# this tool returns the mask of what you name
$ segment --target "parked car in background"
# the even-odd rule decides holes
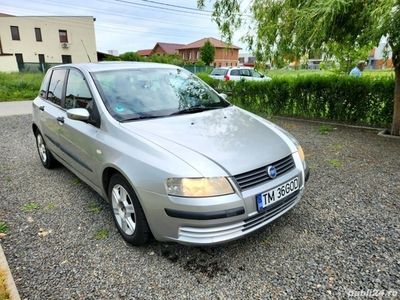
[[[210,77],[221,80],[235,80],[233,81],[242,80],[266,81],[271,80],[271,78],[267,76],[266,76],[253,68],[247,67],[221,67],[219,68],[214,68],[212,72],[210,73]]]
[[[152,234],[158,241],[174,241],[185,244],[206,245],[221,243],[242,237],[264,226],[293,208],[300,200],[309,174],[302,148],[294,137],[269,121],[233,105],[193,74],[176,66],[151,63],[98,63],[61,65],[49,69],[43,81],[39,95],[33,102],[33,132],[35,136],[40,160],[45,168],[52,168],[57,161],[68,168],[109,202],[115,223],[122,236],[127,242],[137,245],[145,244]]]

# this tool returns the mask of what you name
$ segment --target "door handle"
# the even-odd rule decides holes
[[[61,123],[64,123],[64,117],[57,117],[57,121]]]
[[[45,106],[39,106],[39,108],[38,106],[39,110],[44,111],[45,110]]]

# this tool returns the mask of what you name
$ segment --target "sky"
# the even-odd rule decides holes
[[[121,53],[153,48],[156,42],[166,42],[187,44],[205,37],[214,37],[220,40],[221,36],[216,25],[211,18],[212,2],[206,0],[207,5],[203,11],[196,10],[197,6],[197,0],[74,0],[52,1],[48,0],[1,0],[0,12],[20,16],[71,15],[75,16],[79,15],[92,16],[96,18],[95,25],[97,51],[117,50]],[[233,43],[245,50],[246,45],[239,41],[244,31],[238,30],[233,39]],[[243,10],[247,7],[250,0],[244,0],[242,4]],[[181,6],[193,8],[193,10],[184,9],[175,6]]]

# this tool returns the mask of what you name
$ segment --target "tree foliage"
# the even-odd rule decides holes
[[[200,49],[200,57],[201,59],[207,66],[211,64],[214,60],[215,56],[215,48],[208,39]]]
[[[253,0],[249,6],[251,15],[241,12],[240,7],[241,0],[213,0],[213,17],[223,35],[228,41],[232,40],[233,33],[242,25],[247,26],[248,32],[243,38],[254,52],[258,58],[285,58],[289,60],[296,60],[313,50],[318,49],[329,55],[336,56],[351,49],[371,48],[379,43],[381,37],[385,36],[392,50],[392,57],[395,69],[396,81],[392,134],[400,135],[400,0]],[[204,7],[206,0],[198,0],[198,7]]]

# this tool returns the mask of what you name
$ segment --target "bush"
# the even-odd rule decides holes
[[[393,108],[394,80],[389,77],[370,77],[356,78],[338,75],[318,76],[318,75],[298,77],[281,76],[269,81],[262,82],[250,81],[226,82],[212,79],[202,74],[197,75],[218,91],[230,95],[229,100],[234,104],[254,112],[272,115],[292,116],[319,119],[324,119],[336,121],[385,127],[389,126],[392,120]]]

